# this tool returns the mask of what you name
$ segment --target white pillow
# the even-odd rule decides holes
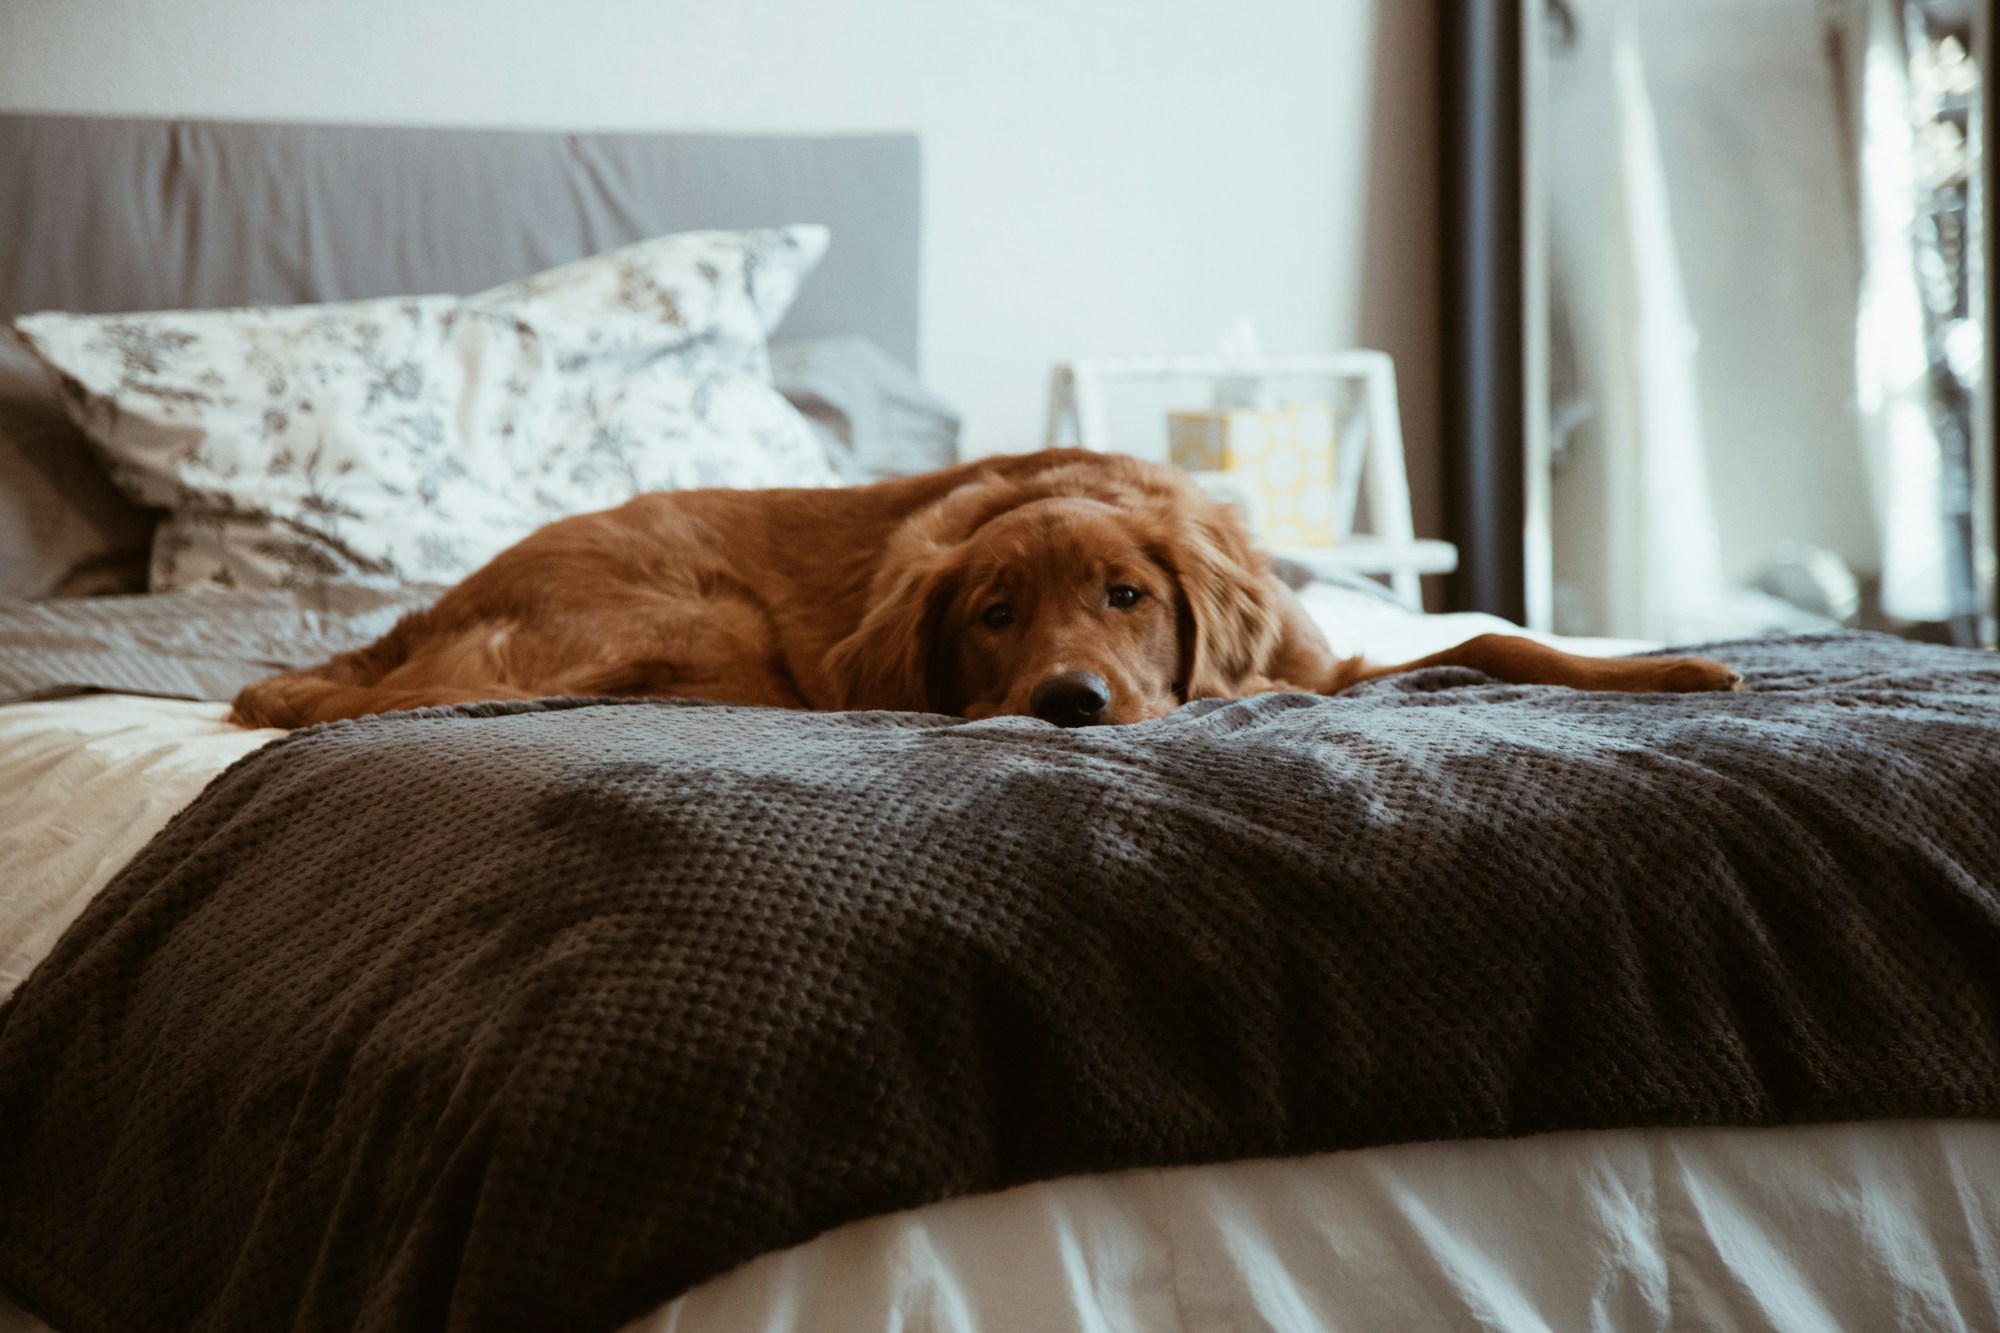
[[[69,412],[106,455],[114,480],[139,502],[170,511],[155,535],[150,586],[162,592],[204,584],[264,588],[340,583],[455,582],[542,523],[663,488],[838,485],[839,479],[807,422],[771,387],[766,339],[827,247],[824,227],[799,226],[761,231],[684,233],[634,245],[469,297],[423,296],[299,307],[100,316],[47,313],[19,319],[15,327],[60,378]]]

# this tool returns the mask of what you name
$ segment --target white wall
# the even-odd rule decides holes
[[[1072,355],[1204,351],[1232,315],[1252,313],[1274,353],[1371,344],[1399,355],[1422,526],[1434,530],[1437,362],[1431,0],[464,0],[0,0],[0,110],[550,128],[792,131],[917,130],[925,143],[924,374],[966,414],[971,452],[1034,448],[1040,441],[1048,366]]]

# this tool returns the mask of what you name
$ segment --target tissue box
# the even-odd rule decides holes
[[[1222,408],[1168,413],[1169,455],[1176,465],[1197,473],[1226,473],[1238,478],[1253,502],[1244,506],[1255,517],[1260,537],[1271,543],[1310,545],[1334,544],[1334,487],[1336,454],[1333,405],[1310,403],[1262,408]]]

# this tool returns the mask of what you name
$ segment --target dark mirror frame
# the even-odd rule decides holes
[[[1445,507],[1450,538],[1459,546],[1458,570],[1446,583],[1449,609],[1484,611],[1524,623],[1526,616],[1526,342],[1523,0],[1445,0],[1440,24],[1441,230],[1442,248]]]

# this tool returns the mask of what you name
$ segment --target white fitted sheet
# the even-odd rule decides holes
[[[1522,1330],[1715,1328],[2000,1329],[2000,1124],[1900,1122],[1768,1130],[1619,1131],[1393,1147],[1296,1159],[1070,1178],[862,1221],[726,1274],[631,1326],[633,1333],[815,1333],[899,1329],[1010,1331],[1449,1328]],[[117,869],[226,765],[278,734],[227,727],[224,706],[110,695],[0,708],[0,995],[12,990]],[[1399,662],[1507,624],[1487,617],[1417,617],[1356,593],[1315,586],[1305,598],[1339,651]],[[0,1299],[0,1333],[42,1333],[44,1326]],[[1645,645],[1556,641],[1580,651],[1626,651]]]

